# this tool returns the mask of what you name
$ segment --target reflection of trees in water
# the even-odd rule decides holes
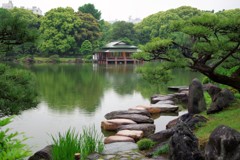
[[[39,87],[40,93],[45,101],[49,104],[50,107],[54,109],[68,111],[72,111],[76,108],[82,109],[88,112],[93,112],[96,110],[100,103],[105,91],[110,88],[113,88],[115,92],[121,95],[131,95],[135,92],[140,92],[144,98],[148,98],[152,95],[157,93],[164,94],[168,93],[167,89],[167,85],[151,85],[134,72],[137,66],[131,65],[103,65],[93,67],[90,64],[86,65],[73,65],[65,64],[67,65],[60,64],[62,65],[38,65],[31,68],[36,74],[39,81]],[[192,78],[199,77],[199,74],[181,70],[177,70],[172,72],[174,76],[173,80],[168,83],[168,85],[188,85]]]
[[[91,112],[95,111],[97,106],[100,102],[100,98],[102,97],[104,92],[105,80],[104,75],[97,72],[93,72],[91,65],[40,65],[38,66],[34,66],[33,69],[39,81],[39,87],[40,93],[45,101],[49,104],[49,107],[60,110],[73,111],[77,107],[86,111]]]

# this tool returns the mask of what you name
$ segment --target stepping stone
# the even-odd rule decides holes
[[[178,106],[167,104],[153,104],[155,105],[147,106],[136,106],[136,108],[145,108],[148,112],[152,114],[161,113],[167,113],[176,112],[178,110]]]
[[[165,101],[160,101],[154,104],[152,104],[152,106],[160,104],[169,104],[174,105],[175,104],[174,101],[170,100],[163,100]]]
[[[118,111],[113,111],[109,113],[108,112],[105,116],[106,119],[115,119],[113,118],[117,115],[122,115],[126,114],[127,115],[136,114],[143,115],[149,117],[151,117],[150,113],[144,110],[122,110]]]
[[[168,95],[162,96],[152,97],[151,99],[151,103],[154,104],[160,101],[172,100],[174,97],[174,95],[170,94]]]
[[[189,86],[170,86],[169,85],[168,90],[175,91],[179,91],[181,89],[189,89]]]
[[[154,120],[151,118],[147,116],[139,114],[124,114],[120,115],[122,114],[118,115],[119,114],[115,115],[109,118],[110,119],[128,119],[132,120],[137,123],[154,123]]]
[[[101,126],[104,130],[113,131],[117,130],[121,125],[134,124],[135,124],[137,123],[129,119],[112,119],[110,120],[106,120],[101,122]]]
[[[155,128],[156,128],[154,124],[132,124],[128,125],[122,125],[121,128],[120,126],[118,130],[120,131],[121,130],[139,130],[143,131],[143,133],[144,135],[142,136],[146,137],[154,133],[155,132]]]
[[[139,110],[142,111],[140,110],[147,111],[145,107],[141,106],[135,106],[137,107],[132,107],[127,110]]]
[[[142,138],[143,136],[143,131],[137,130],[123,130],[119,131],[115,134],[121,136],[125,136],[133,138],[134,140],[138,140]]]
[[[121,136],[115,135],[114,136],[110,136],[104,139],[104,144],[107,144],[117,142],[135,142],[133,138],[125,136]]]
[[[120,152],[127,151],[135,150],[139,148],[138,147],[136,143],[130,142],[114,142],[116,143],[105,144],[104,151],[101,153],[104,155],[111,155],[116,154]]]

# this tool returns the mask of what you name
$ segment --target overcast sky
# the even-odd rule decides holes
[[[23,6],[29,8],[36,6],[40,8],[44,13],[48,11],[53,8],[70,6],[77,12],[78,7],[83,5],[87,3],[91,3],[95,5],[95,8],[101,11],[102,15],[102,19],[109,21],[112,20],[128,20],[129,16],[132,16],[132,18],[144,18],[152,14],[170,9],[175,8],[182,6],[190,6],[195,7],[202,10],[214,10],[216,11],[224,9],[229,9],[240,8],[240,0],[12,0],[14,6],[18,7]],[[10,0],[0,0],[0,5],[9,1]]]

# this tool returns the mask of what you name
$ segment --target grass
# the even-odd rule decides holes
[[[36,61],[39,61],[44,63],[48,63],[49,61],[49,57],[34,57],[35,62]],[[73,57],[69,58],[61,57],[63,58],[59,58],[59,62],[62,63],[66,63],[70,61],[74,62],[76,59],[77,58],[71,58]]]
[[[203,126],[199,128],[195,131],[195,135],[198,137],[200,146],[204,145],[207,142],[210,135],[214,129],[220,125],[225,125],[230,127],[238,131],[240,131],[240,127],[239,123],[240,119],[240,100],[238,99],[229,107],[218,113],[207,115],[205,114],[207,113],[203,113],[201,114],[210,120]]]
[[[154,152],[153,156],[156,157],[163,154],[168,154],[169,152],[169,144],[168,143],[160,147]]]
[[[54,142],[53,147],[52,153],[53,157],[53,160],[63,160],[65,159],[70,160],[74,160],[74,154],[79,152],[81,156],[81,160],[82,160],[86,159],[88,155],[94,152],[98,152],[99,153],[103,151],[104,147],[103,141],[101,136],[98,135],[96,130],[95,127],[90,127],[88,128],[83,128],[83,133],[81,134],[76,133],[74,129],[68,129],[68,131],[64,134],[59,133],[57,138],[56,138],[52,136],[53,142]]]

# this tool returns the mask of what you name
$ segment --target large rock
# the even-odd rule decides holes
[[[105,130],[114,131],[118,129],[121,125],[134,124],[135,124],[137,123],[132,120],[128,119],[112,119],[110,120],[106,120],[101,122],[101,127]]]
[[[128,119],[132,120],[137,123],[154,123],[154,120],[151,118],[147,116],[139,114],[124,114],[120,115],[122,114],[118,114],[111,117],[107,117],[110,119]]]
[[[189,91],[182,91],[179,93],[174,93],[174,99],[176,103],[183,103],[187,104],[188,102]]]
[[[206,110],[206,104],[203,93],[203,87],[201,83],[198,79],[196,79],[196,78],[192,80],[192,82],[189,87],[189,91],[188,104],[188,112],[193,114],[197,114],[205,110]]]
[[[128,125],[124,125],[122,126],[117,130],[121,131],[119,130],[139,130],[143,131],[143,133],[144,135],[142,136],[146,137],[154,133],[155,131],[155,125],[153,124],[132,124]]]
[[[125,114],[127,115],[134,114],[138,114],[146,116],[151,117],[151,114],[145,110],[123,110],[119,111],[113,111],[109,113],[108,112],[105,116],[106,119],[115,119],[113,118],[117,115],[121,115]]]
[[[218,112],[229,106],[230,103],[234,100],[234,96],[232,92],[231,93],[228,89],[224,89],[219,92],[218,92],[214,95],[212,95],[212,105],[211,103],[209,110],[208,108],[207,114],[210,114]]]
[[[206,123],[208,119],[201,115],[198,115],[187,113],[183,115],[178,118],[175,119],[169,122],[166,126],[167,129],[173,128],[178,124],[182,122],[184,122],[187,126],[193,130],[198,126],[204,124],[202,123]]]
[[[221,90],[222,89],[217,86],[212,84],[206,84],[205,86],[204,84],[204,89],[207,91],[210,96],[213,102],[215,100],[216,96]]]
[[[198,148],[198,141],[196,137],[194,135],[189,127],[183,123],[181,123],[177,125],[174,133],[170,140],[169,145],[170,145],[169,158],[169,159],[174,160],[204,160],[203,155],[202,157],[201,153]]]
[[[226,126],[220,125],[222,126],[217,127],[210,135],[208,143],[205,148],[205,159],[208,160],[240,160],[240,133],[237,131],[233,129]]]
[[[168,130],[163,130],[153,134],[147,137],[149,138],[156,142],[161,143],[169,140],[169,137],[170,139],[173,134],[174,134],[175,130],[173,129],[166,129]]]
[[[121,136],[115,135],[114,136],[110,136],[104,139],[104,144],[114,143],[117,142],[135,142],[133,138],[125,136]]]
[[[137,130],[123,130],[119,131],[115,134],[119,136],[124,136],[131,137],[132,138],[136,141],[142,138],[143,136],[143,131]]]
[[[47,146],[41,150],[36,152],[33,156],[32,156],[27,160],[52,160],[52,148],[53,146],[51,145],[49,145]]]

